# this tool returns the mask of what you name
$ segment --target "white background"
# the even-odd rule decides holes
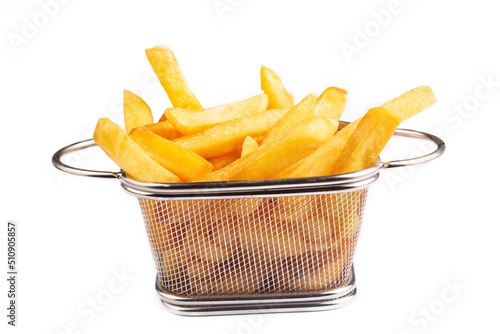
[[[185,1],[62,1],[48,19],[38,1],[0,0],[1,193],[0,202],[1,271],[6,272],[5,232],[8,218],[19,223],[19,291],[18,328],[6,326],[6,283],[3,273],[0,286],[1,332],[13,333],[108,333],[112,332],[183,333],[442,333],[498,332],[500,288],[498,194],[498,125],[500,121],[500,83],[499,9],[495,1],[402,0],[382,26],[373,15],[393,8],[390,0],[336,1],[300,1],[222,0],[231,10],[217,12],[213,0]],[[327,312],[245,317],[184,318],[170,314],[159,301],[154,288],[155,272],[137,201],[123,192],[117,181],[86,179],[55,172],[50,160],[57,148],[90,137],[98,117],[106,117],[122,124],[120,100],[123,88],[136,91],[150,104],[157,118],[169,104],[166,94],[152,75],[143,49],[161,44],[173,48],[190,86],[205,107],[242,99],[260,93],[259,70],[262,63],[276,71],[297,101],[312,92],[319,93],[328,86],[340,86],[350,93],[343,120],[352,121],[371,108],[421,84],[433,87],[439,104],[406,122],[403,127],[439,133],[449,146],[444,156],[427,165],[408,170],[384,171],[380,181],[371,189],[355,261],[359,295],[348,308]],[[86,302],[107,290],[115,271],[133,276],[99,313],[89,314]],[[73,158],[76,166],[113,167],[98,151]],[[404,145],[391,146],[381,157],[387,159],[407,156],[421,149],[406,141]],[[357,48],[357,53],[347,58],[340,47],[349,44]],[[359,30],[369,29],[369,40],[360,41]],[[27,20],[39,26],[36,31],[26,31]],[[497,83],[489,89],[480,81],[489,79]],[[450,284],[461,285],[456,292],[446,290]]]

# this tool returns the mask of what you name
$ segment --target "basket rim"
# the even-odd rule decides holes
[[[384,166],[379,160],[371,167],[360,171],[343,174],[302,178],[241,181],[224,181],[177,183],[152,183],[140,181],[127,176],[123,171],[119,176],[121,185],[126,192],[136,197],[150,199],[193,199],[200,198],[205,199],[226,197],[230,198],[245,197],[262,197],[272,195],[289,195],[294,194],[303,195],[330,192],[347,192],[366,188],[372,184],[378,179],[380,171]]]

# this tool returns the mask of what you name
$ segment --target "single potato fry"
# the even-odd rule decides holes
[[[326,118],[312,118],[305,122],[294,127],[283,136],[267,145],[265,144],[259,149],[248,155],[250,161],[233,176],[230,180],[250,180],[267,179],[271,178],[282,170],[309,155],[321,146],[333,136],[337,128],[330,123]]]
[[[123,99],[124,117],[126,133],[130,133],[132,129],[154,123],[154,121],[151,110],[144,100],[140,97],[129,91],[124,90]]]
[[[164,138],[142,128],[133,129],[130,136],[148,155],[162,166],[181,178],[187,181],[193,181],[200,178],[207,173],[212,171],[213,167],[209,162],[197,154]]]
[[[170,122],[165,120],[165,121],[147,125],[142,127],[144,129],[167,139],[172,140],[182,136],[182,135]]]
[[[333,174],[339,174],[359,171],[372,166],[402,120],[397,114],[386,109],[380,107],[371,109],[366,114],[361,120],[347,142],[333,169]]]
[[[358,121],[353,122],[346,126],[336,134],[328,141],[314,152],[305,158],[292,170],[285,170],[280,174],[280,178],[296,178],[320,176],[331,175],[334,167],[347,142],[361,119],[357,120]]]
[[[221,156],[240,148],[244,140],[248,136],[259,136],[264,134],[271,129],[289,109],[272,109],[252,115],[246,118],[228,123],[222,124],[193,135],[179,138],[174,140],[175,143],[193,151],[206,159]]]
[[[293,127],[301,122],[314,116],[314,104],[316,97],[313,93],[305,98],[298,104],[291,108],[279,121],[267,134],[262,144],[266,144],[272,141],[281,136]]]
[[[274,71],[264,66],[261,66],[261,88],[268,97],[269,95],[269,109],[282,108],[289,108],[293,106],[293,97],[288,94],[281,81]]]
[[[256,140],[249,136],[247,136],[242,144],[241,157],[243,157],[257,150],[259,146],[259,145]]]
[[[117,125],[106,118],[103,118],[98,121],[94,134],[94,140],[113,161],[130,176],[136,179],[147,182],[153,182],[170,183],[181,182],[181,179],[160,165],[146,154],[147,153],[133,140]]]
[[[229,165],[240,158],[241,156],[241,150],[238,149],[236,150],[221,156],[213,158],[208,159],[208,160],[213,166],[213,171],[216,171],[221,169]]]
[[[174,108],[182,108],[195,110],[202,109],[202,107],[188,85],[179,67],[174,54],[169,48],[159,46],[146,50],[146,54],[149,61],[160,82],[167,94]]]
[[[314,108],[314,116],[329,118],[339,121],[341,115],[344,109],[346,103],[347,97],[347,91],[340,88],[334,87],[329,87],[324,91],[316,101]]]
[[[244,118],[249,116],[267,110],[268,98],[264,93],[251,98],[238,102],[227,104],[204,110],[195,111],[177,108],[170,108],[165,111],[166,118],[184,135],[188,135],[200,132],[220,124]]]
[[[405,121],[416,114],[428,108],[433,105],[437,102],[436,98],[431,88],[427,86],[420,86],[403,94],[400,96],[380,106],[395,113],[401,118],[401,121]]]

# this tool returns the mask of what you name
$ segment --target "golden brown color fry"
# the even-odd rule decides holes
[[[330,123],[326,118],[312,118],[303,123],[298,125],[276,140],[267,144],[263,144],[261,148],[248,155],[249,162],[230,178],[232,180],[250,180],[267,179],[271,178],[282,170],[302,159],[316,150],[333,136],[337,128]]]
[[[402,120],[396,113],[380,107],[371,109],[366,114],[361,120],[347,142],[333,169],[333,174],[339,174],[359,171],[372,166]]]
[[[437,102],[436,98],[431,88],[427,86],[421,86],[407,92],[396,98],[382,105],[383,108],[390,110],[398,115],[401,119],[401,121],[405,121],[416,114],[428,108]]]
[[[197,153],[206,159],[224,155],[240,148],[246,136],[259,136],[270,130],[289,109],[272,109],[252,115],[246,118],[217,126],[206,130],[200,133],[176,139],[174,142]]]
[[[213,171],[216,171],[225,167],[229,165],[240,158],[241,156],[241,152],[240,150],[236,150],[221,156],[213,158],[208,159],[209,162],[214,166]]]
[[[130,136],[148,155],[162,166],[186,181],[193,181],[200,178],[207,173],[212,171],[213,167],[209,162],[197,154],[166,139],[153,133],[141,128],[133,129]]]
[[[332,138],[314,152],[305,158],[291,171],[287,170],[280,174],[280,178],[294,178],[309,177],[331,175],[333,168],[344,148],[351,135],[355,130],[357,125],[361,119],[358,120],[353,122],[346,126],[341,130]]]
[[[177,138],[181,136],[182,134],[168,121],[163,121],[156,123],[147,125],[142,127],[142,129],[149,131],[167,139],[172,140]]]
[[[154,123],[154,121],[151,110],[144,100],[140,97],[129,91],[124,90],[123,97],[124,120],[125,122],[125,130],[127,134],[135,128],[144,126],[150,124]]]
[[[269,96],[269,109],[282,108],[289,108],[293,106],[293,98],[287,92],[279,77],[277,76],[275,72],[265,66],[261,66],[261,88],[265,94]]]
[[[272,141],[281,136],[288,131],[293,127],[301,122],[314,116],[314,103],[316,99],[316,94],[311,94],[303,99],[300,103],[291,108],[279,121],[267,134],[262,144],[263,145]]]
[[[117,165],[126,172],[128,176],[132,177],[139,180],[149,182],[156,182],[169,183],[180,182],[181,179],[160,165],[147,155],[148,154],[117,125],[106,118],[103,118],[98,121],[94,134],[94,140]]]
[[[169,48],[159,46],[146,50],[147,57],[160,82],[167,94],[174,108],[182,108],[195,110],[198,109],[202,109],[200,104],[189,87],[179,67],[174,54]]]
[[[177,108],[170,108],[165,111],[166,118],[184,135],[188,135],[200,132],[220,124],[244,118],[249,116],[267,110],[268,98],[264,93],[245,100],[233,103],[223,105],[208,109],[195,111]]]
[[[241,157],[243,157],[257,150],[259,146],[259,145],[256,140],[249,136],[247,136],[242,144]]]
[[[347,98],[347,91],[340,88],[334,87],[330,87],[325,90],[315,102],[314,111],[314,116],[316,116],[334,119],[334,120],[338,121],[344,109]]]

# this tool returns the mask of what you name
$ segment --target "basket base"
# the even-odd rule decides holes
[[[352,302],[356,294],[356,285],[354,271],[352,266],[350,281],[344,287],[313,293],[273,294],[246,296],[210,297],[196,298],[180,297],[169,293],[164,290],[157,277],[156,284],[156,289],[162,302],[170,312],[180,315],[191,316],[243,315],[248,314],[279,313],[315,311],[322,311],[336,309],[346,306]]]

